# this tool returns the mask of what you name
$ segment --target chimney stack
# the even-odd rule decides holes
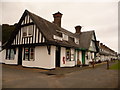
[[[76,32],[77,33],[81,33],[81,28],[83,28],[79,25],[77,26],[75,26]]]
[[[97,46],[99,47],[99,42],[101,41],[96,41]]]
[[[53,14],[54,19],[53,23],[57,24],[60,28],[61,26],[61,19],[63,14],[58,11],[57,13]]]

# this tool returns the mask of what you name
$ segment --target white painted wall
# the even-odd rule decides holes
[[[51,69],[55,68],[55,49],[56,47],[55,46],[51,46],[51,51],[50,56],[48,53],[47,46],[36,46],[35,49],[35,60],[33,61],[27,61],[23,60],[22,65],[22,66],[29,67],[35,67],[40,68]]]
[[[101,61],[105,61],[104,55],[101,55],[100,58]]]
[[[3,60],[5,64],[9,64],[16,65],[18,64],[18,48],[16,48],[16,52],[15,56],[13,60],[9,60],[5,59],[6,55],[6,50],[4,50],[3,54],[2,52],[3,56]]]
[[[82,51],[79,51],[79,59],[82,65]]]
[[[76,50],[75,53],[75,65],[77,65],[77,54],[78,50]]]
[[[66,61],[66,48],[65,47],[61,47],[61,51],[60,62],[60,67],[71,67],[75,66],[75,60],[73,61]],[[65,57],[65,64],[63,64],[63,57]],[[73,48],[72,50],[74,50]]]
[[[0,63],[4,63],[5,62],[6,50],[5,49],[1,51],[0,54]]]

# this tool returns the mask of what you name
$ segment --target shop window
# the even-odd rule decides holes
[[[71,61],[74,61],[75,57],[74,55],[74,51],[75,50],[71,49]]]
[[[24,50],[24,60],[26,60],[30,61],[34,60],[34,48],[32,48],[26,47]]]
[[[15,49],[7,49],[6,52],[6,59],[10,60],[14,60],[15,56]]]
[[[71,60],[71,55],[70,48],[66,48],[66,60],[69,61]]]

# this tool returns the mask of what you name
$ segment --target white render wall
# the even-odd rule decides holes
[[[101,55],[100,58],[101,61],[105,61],[104,55]]]
[[[6,64],[18,65],[18,48],[16,48],[16,52],[15,56],[13,60],[9,60],[5,59],[6,55],[6,49],[4,50],[2,54],[3,54],[3,60],[5,64]]]
[[[56,47],[55,46],[51,46],[51,50],[50,55],[48,53],[47,46],[36,46],[35,49],[35,60],[33,61],[27,61],[23,60],[22,65],[22,66],[29,67],[35,67],[40,68],[51,69],[55,68],[55,51]]]
[[[0,63],[4,63],[5,61],[6,54],[6,50],[5,49],[1,51],[0,54]]]
[[[79,51],[79,59],[82,65],[82,51]]]
[[[61,51],[60,60],[60,67],[71,67],[75,66],[75,60],[73,61],[66,61],[66,48],[65,47],[61,47]],[[65,57],[65,65],[63,62],[63,57]],[[75,49],[70,49],[73,50]]]

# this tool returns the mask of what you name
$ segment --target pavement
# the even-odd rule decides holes
[[[40,69],[24,68],[20,66],[2,65],[3,69],[2,70],[2,88],[117,88],[118,86],[118,71],[116,70],[107,70],[106,68],[106,64],[104,63],[103,63],[96,65],[95,68],[89,67],[83,67],[63,68],[58,68],[54,70],[46,70]],[[115,63],[110,63],[110,65],[114,64]]]

